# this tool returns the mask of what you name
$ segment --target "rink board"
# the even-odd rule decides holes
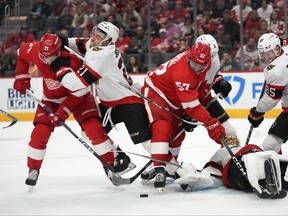
[[[224,99],[219,101],[226,111],[227,111],[231,118],[246,118],[248,114],[251,107],[256,106],[257,102],[258,102],[264,79],[264,76],[262,72],[247,72],[222,72],[225,79],[230,82],[232,86],[232,90],[229,95],[229,96]],[[11,114],[20,120],[32,120],[37,106],[37,103],[27,95],[21,95],[13,89],[14,78],[1,78],[0,81],[1,90],[0,93],[0,105],[1,109]],[[37,97],[41,98],[42,94],[42,78],[39,77],[31,79],[31,87]],[[281,111],[281,103],[279,103],[274,109],[266,113],[265,116],[267,118],[275,118]],[[131,75],[134,81],[140,83],[142,86],[144,79],[145,75],[140,74],[138,75]],[[0,115],[0,121],[6,121],[4,120],[11,121],[6,116]],[[71,116],[70,119],[74,119]]]

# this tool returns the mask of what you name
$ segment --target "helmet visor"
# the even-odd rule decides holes
[[[189,66],[192,68],[194,72],[199,73],[203,71],[207,66],[209,64],[198,64],[197,62],[193,61],[191,57],[189,55],[188,60]]]
[[[39,57],[42,61],[44,63],[50,65],[53,61],[57,59],[58,56],[57,55],[51,56],[46,56],[42,54],[39,52]]]

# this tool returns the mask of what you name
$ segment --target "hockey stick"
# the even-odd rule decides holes
[[[61,120],[57,121],[69,132],[83,145],[99,160],[100,160],[100,162],[112,172],[114,173],[114,167],[106,162],[105,160],[101,158],[101,156],[96,153],[84,140],[74,133],[70,127],[64,122]],[[33,94],[31,90],[27,89],[26,88],[26,93],[34,99],[48,114],[53,114],[49,107],[48,107],[43,103]]]
[[[1,113],[10,118],[12,121],[9,125],[2,128],[3,129],[7,128],[15,124],[18,120],[17,118],[13,116],[1,109],[0,108],[0,113]]]
[[[127,85],[123,83],[119,80],[111,76],[109,76],[110,78],[123,87],[129,90],[143,99],[144,99],[161,109],[167,112],[171,115],[179,120],[180,120],[188,124],[195,125],[203,125],[202,123],[192,122],[186,120],[178,116],[171,112],[170,112],[168,108],[163,107],[150,99],[146,97],[140,93],[139,93],[137,89],[133,89],[131,86],[127,86]],[[64,46],[66,50],[74,54],[84,62],[87,64],[87,63],[83,57],[67,46]]]
[[[252,134],[253,130],[253,126],[251,123],[250,128],[248,132],[247,139],[246,137],[245,145],[248,145],[248,143]],[[264,81],[261,91],[258,102],[260,101],[263,96],[265,91],[266,81]]]
[[[65,124],[62,120],[59,120],[59,123],[66,129],[83,145],[98,159],[103,163],[103,165],[107,167],[112,173],[111,179],[110,179],[114,185],[129,184],[130,184],[135,181],[140,174],[146,169],[147,169],[152,162],[151,160],[139,171],[133,177],[129,178],[123,178],[116,173],[114,172],[114,168],[113,166],[109,164],[103,159],[81,138],[74,133],[69,126]],[[53,114],[53,112],[43,103],[29,90],[27,88],[26,93],[30,96],[49,114]]]

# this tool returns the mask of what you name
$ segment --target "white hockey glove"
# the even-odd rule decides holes
[[[209,172],[201,172],[196,169],[193,164],[185,162],[182,162],[181,167],[176,170],[176,172],[179,176],[180,177],[174,181],[179,184],[184,191],[188,186],[191,190],[198,190],[205,189],[210,187],[214,184],[213,180],[212,180]]]
[[[253,153],[247,154],[242,156],[242,159],[245,165],[248,179],[251,185],[258,196],[258,197],[268,199],[277,199],[286,197],[286,192],[282,191],[280,165],[279,160],[277,154],[273,151],[264,151],[262,152]],[[262,181],[260,184],[260,179]]]

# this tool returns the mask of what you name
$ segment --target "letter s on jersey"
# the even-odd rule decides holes
[[[187,83],[175,82],[176,85],[180,92],[181,91],[188,90],[190,85],[191,84]]]

